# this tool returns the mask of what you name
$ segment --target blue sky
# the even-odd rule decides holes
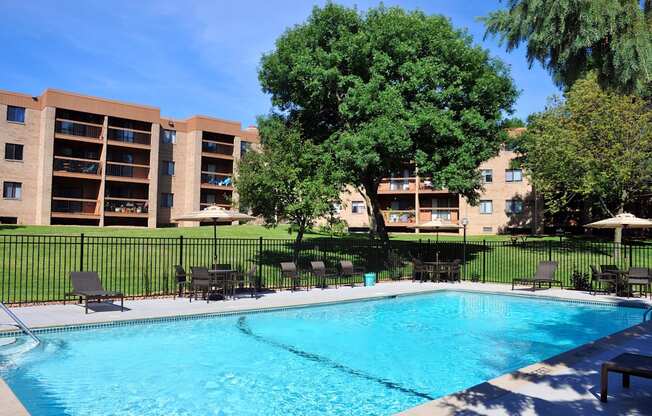
[[[254,123],[256,116],[270,111],[270,100],[260,89],[257,78],[257,68],[261,54],[272,49],[276,38],[288,27],[304,21],[315,4],[324,4],[324,1],[279,0],[223,1],[18,1],[0,0],[3,11],[0,27],[0,41],[4,48],[4,59],[0,60],[0,89],[37,95],[48,87],[160,107],[163,115],[179,118],[200,114],[241,121],[246,125]],[[499,0],[476,0],[456,1],[436,0],[386,1],[385,6],[399,5],[407,9],[420,9],[430,14],[438,13],[450,17],[455,27],[466,27],[475,40],[509,65],[521,95],[515,107],[515,115],[524,118],[545,106],[547,97],[558,92],[547,72],[537,64],[529,68],[522,50],[506,53],[493,38],[483,41],[484,26],[476,19],[501,6]],[[342,1],[337,2],[364,9],[379,5],[378,1]]]

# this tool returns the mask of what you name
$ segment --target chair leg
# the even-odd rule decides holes
[[[88,298],[85,298],[85,314],[88,314]]]
[[[124,297],[121,297],[121,312],[124,312]]]
[[[608,372],[607,368],[603,365],[601,369],[601,384],[600,401],[605,403],[607,402],[608,388]]]

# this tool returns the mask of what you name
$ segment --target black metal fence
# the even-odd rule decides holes
[[[187,238],[74,236],[0,235],[0,301],[14,304],[62,300],[70,289],[69,272],[79,270],[90,270],[99,272],[106,290],[122,291],[128,296],[147,296],[171,294],[176,290],[174,266],[209,266],[213,263],[229,263],[234,269],[247,270],[253,265],[258,266],[259,277],[265,288],[272,290],[290,288],[292,282],[282,277],[278,266],[281,261],[296,261],[300,269],[308,271],[311,260],[322,260],[332,268],[341,260],[350,260],[369,271],[377,273],[379,280],[411,278],[410,258],[447,261],[464,258],[462,279],[484,282],[509,283],[515,277],[531,276],[540,260],[554,260],[560,262],[557,276],[568,287],[572,271],[589,272],[589,265],[614,264],[622,268],[634,267],[652,267],[652,245],[640,244],[626,244],[617,246],[612,243],[592,242],[572,240],[482,241],[460,242],[423,240],[417,241],[392,241],[389,247],[384,247],[380,241],[363,238],[323,239],[310,239],[295,247],[294,240],[276,239],[217,239],[217,259],[213,258],[214,240],[209,238]]]

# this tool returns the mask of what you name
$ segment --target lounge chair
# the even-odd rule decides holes
[[[339,285],[338,274],[327,270],[325,265],[323,261],[310,261],[312,274],[315,276],[317,283],[323,290],[328,286],[328,281],[334,281],[337,289]]]
[[[637,267],[633,267],[628,270],[627,276],[627,297],[633,294],[632,289],[637,286],[640,294],[645,294],[646,298],[651,291],[651,281],[652,277],[650,275],[649,269],[645,268]]]
[[[591,273],[591,288],[594,296],[598,291],[610,293],[610,289],[602,291],[602,284],[606,282],[608,289],[613,285],[615,293],[617,291],[617,287],[618,281],[617,276],[612,273],[609,273],[598,271],[597,267],[593,265],[590,265]]]
[[[364,268],[360,267],[355,267],[351,261],[344,260],[339,262],[339,274],[341,279],[346,280],[350,282],[352,287],[356,286],[355,285],[355,281],[356,277],[363,278],[365,272]]]
[[[554,279],[554,275],[558,265],[557,261],[540,261],[535,274],[532,278],[521,278],[513,279],[512,284],[512,289],[513,291],[516,284],[532,285],[532,291],[536,291],[537,284],[540,288],[542,284],[548,284],[548,286],[552,288],[552,284],[558,284],[563,290],[563,282]]]
[[[64,295],[64,303],[65,305],[66,298],[70,296],[79,297],[80,304],[83,298],[85,306],[85,313],[88,314],[88,300],[100,302],[104,299],[120,299],[121,303],[121,311],[124,312],[124,296],[122,293],[114,291],[106,291],[103,287],[97,272],[70,272],[70,279],[73,290]]]
[[[303,279],[298,271],[295,263],[291,262],[280,262],[281,269],[281,273],[282,277],[290,279],[292,283],[292,287],[291,290],[293,291],[300,287]],[[310,285],[306,284],[306,290],[309,290],[309,286]]]
[[[607,403],[608,387],[608,376],[609,372],[614,372],[622,374],[622,384],[624,388],[629,388],[630,384],[630,376],[634,376],[652,379],[652,356],[648,356],[630,353],[623,353],[609,361],[603,363],[601,367],[601,385],[600,400]]]

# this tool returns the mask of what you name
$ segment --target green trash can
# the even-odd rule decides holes
[[[376,273],[365,273],[364,276],[364,286],[374,286],[376,282]]]

